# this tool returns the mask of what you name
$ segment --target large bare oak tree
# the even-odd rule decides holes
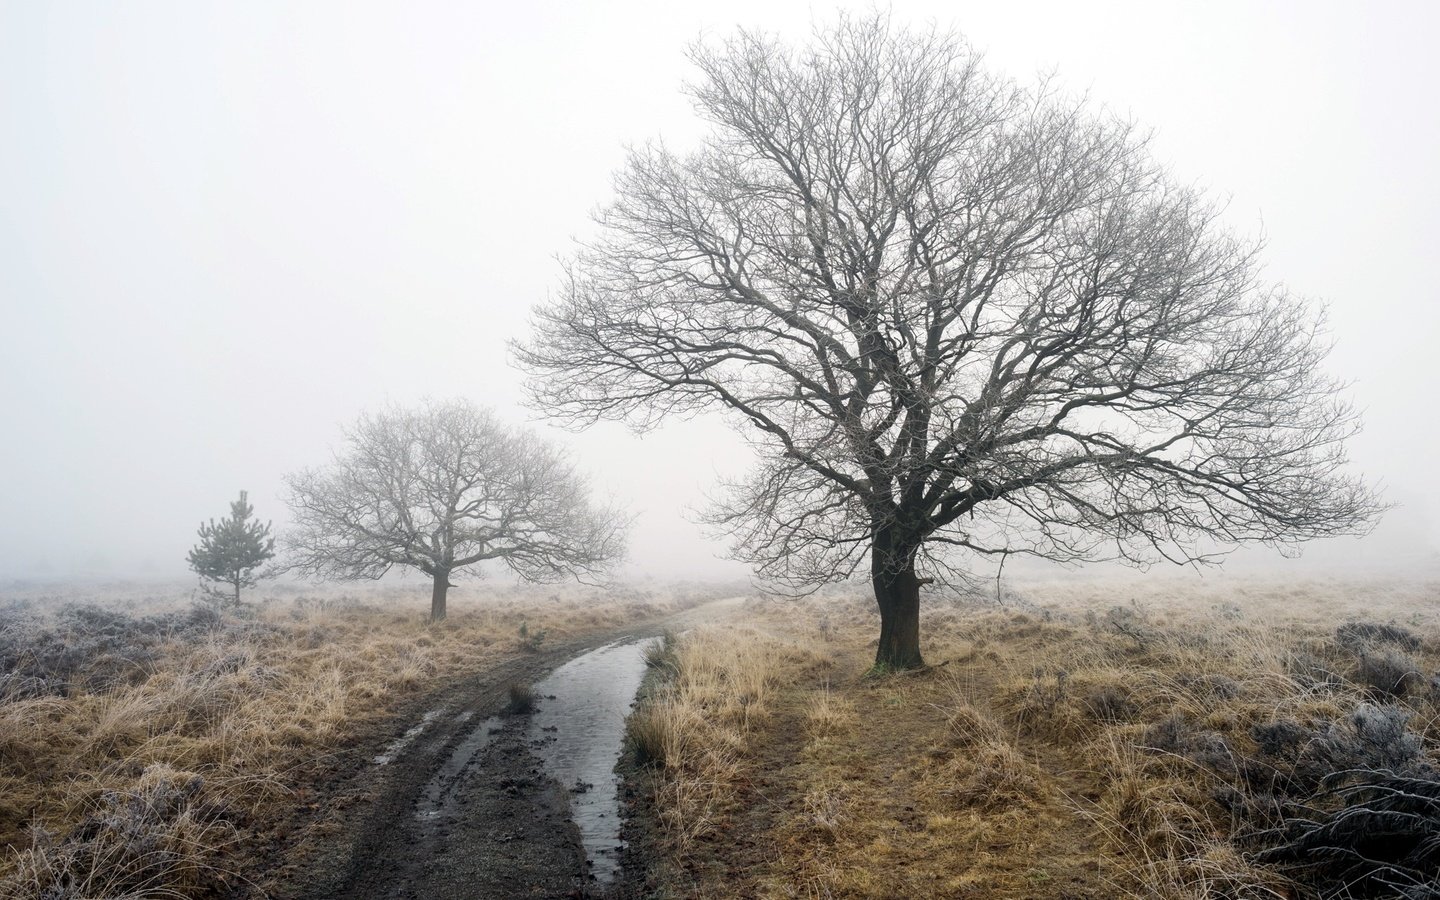
[[[919,589],[931,579],[954,579],[966,554],[1028,554],[1057,560],[1198,561],[1240,541],[1280,543],[1365,530],[1380,507],[1370,488],[1345,471],[1344,443],[1359,422],[1322,366],[1328,349],[1317,310],[1260,276],[1258,249],[1220,226],[1216,204],[1166,174],[1134,126],[1045,87],[1025,88],[988,73],[961,38],[899,30],[883,17],[846,18],[798,50],[752,32],[691,52],[701,76],[689,91],[712,132],[698,150],[681,156],[655,145],[632,151],[594,237],[569,260],[561,290],[537,311],[534,339],[517,347],[536,404],[579,426],[610,416],[649,428],[670,413],[725,409],[759,447],[762,463],[715,515],[739,536],[737,552],[768,577],[801,589],[855,574],[867,561],[881,620],[877,667],[919,667]]]
[[[294,525],[284,536],[290,567],[308,575],[346,578],[379,578],[396,567],[416,569],[433,578],[431,620],[444,619],[452,575],[496,559],[526,580],[596,575],[621,557],[627,520],[615,510],[594,505],[588,498],[587,485],[564,455],[525,430],[506,426],[487,411],[457,400],[363,416],[347,434],[348,444],[328,468],[301,471],[287,478]]]

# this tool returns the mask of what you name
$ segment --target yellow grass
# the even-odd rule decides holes
[[[1203,583],[1158,579],[1016,583],[1023,608],[930,601],[921,627],[929,671],[880,679],[861,678],[873,657],[878,622],[869,600],[858,592],[800,603],[751,603],[746,612],[751,634],[695,637],[678,649],[682,672],[721,672],[741,647],[769,647],[743,670],[749,683],[764,666],[759,710],[740,714],[730,677],[706,677],[673,703],[670,738],[689,760],[723,759],[724,765],[684,764],[659,799],[661,816],[691,822],[699,810],[715,841],[675,840],[669,862],[690,895],[785,897],[1292,897],[1284,876],[1252,866],[1231,839],[1237,823],[1215,798],[1225,782],[1191,756],[1148,745],[1159,724],[1174,717],[1196,732],[1219,736],[1236,754],[1256,753],[1251,727],[1285,718],[1307,723],[1334,721],[1365,699],[1357,655],[1336,649],[1336,627],[1354,621],[1401,623],[1423,639],[1412,660],[1422,673],[1440,668],[1440,610],[1436,583],[1402,581],[1273,583],[1229,578]],[[1436,704],[1420,689],[1404,699],[1429,747],[1440,746]],[[1298,674],[1317,659],[1349,681],[1318,687]],[[705,781],[703,804],[678,785]]]
[[[810,671],[824,659],[796,643],[756,629],[701,627],[678,639],[676,663],[668,678],[633,714],[630,725],[631,739],[654,748],[643,754],[663,767],[654,783],[666,844],[674,855],[684,857],[698,841],[712,836],[725,827],[735,807],[737,786],[748,778],[756,757],[751,736],[772,718],[771,700],[793,671]],[[839,707],[821,707],[816,710],[816,720],[836,721],[845,714]]]
[[[472,590],[453,591],[447,621],[427,623],[428,597],[421,588],[388,586],[343,590],[294,589],[247,611],[248,621],[223,625],[212,638],[171,640],[128,681],[100,690],[34,698],[0,698],[0,896],[34,896],[59,877],[75,878],[87,896],[113,896],[128,890],[148,896],[191,896],[218,881],[235,882],[246,842],[287,815],[324,759],[362,726],[388,714],[401,699],[435,687],[438,681],[528,652],[518,633],[521,623],[553,643],[654,618],[705,596],[686,591],[643,592]],[[80,856],[64,839],[82,819],[98,822],[107,818],[154,828],[159,850],[126,857],[125,836],[105,830]],[[162,601],[140,611],[152,612],[166,606]]]

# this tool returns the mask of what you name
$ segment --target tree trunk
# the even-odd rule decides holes
[[[240,594],[241,590],[241,585],[238,579],[234,583],[234,606],[238,609],[241,604]]]
[[[432,605],[430,617],[431,622],[446,619],[446,595],[450,585],[448,579],[448,570],[437,569],[433,574]]]
[[[899,554],[884,549],[878,536],[872,551],[872,583],[881,618],[881,630],[875,663],[876,670],[891,671],[924,667],[919,644],[919,582],[914,569],[913,554]]]

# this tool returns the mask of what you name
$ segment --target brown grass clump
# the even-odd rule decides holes
[[[652,785],[668,848],[682,868],[697,843],[727,828],[756,755],[751,736],[772,717],[771,703],[786,666],[814,660],[796,644],[753,629],[699,628],[671,642],[669,655],[654,657],[667,676],[627,719],[627,733],[637,762],[661,769]],[[835,727],[847,720],[840,706],[819,704],[812,721],[817,728]]]
[[[990,810],[1006,809],[1017,805],[1041,802],[1050,797],[1051,785],[1036,765],[1023,757],[1012,745],[1001,741],[987,740],[973,747],[970,753],[952,760],[950,768],[957,784],[949,792],[961,806]]]
[[[675,726],[675,717],[663,702],[651,700],[641,703],[626,719],[626,740],[637,765],[644,767],[656,766],[664,768],[680,760],[679,731]]]
[[[835,694],[827,688],[817,693],[812,697],[806,712],[806,728],[811,737],[820,738],[837,735],[854,729],[858,724],[854,703]]]
[[[73,891],[76,896],[113,897],[150,896],[190,896],[214,887],[217,879],[228,880],[227,873],[215,871],[213,860],[238,839],[236,829],[228,820],[216,792],[206,790],[203,777],[157,764],[147,767],[128,791],[105,791],[91,801],[79,826],[63,837],[44,831],[37,833],[32,847],[18,854],[6,883],[11,896],[54,896],[57,889]]]
[[[961,700],[946,721],[945,736],[954,747],[967,749],[986,744],[1002,742],[1002,733],[1000,727],[992,718],[969,703]]]

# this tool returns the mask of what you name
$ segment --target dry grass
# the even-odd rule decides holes
[[[103,608],[58,613],[52,598],[8,595],[0,612],[0,633],[10,658],[0,687],[0,896],[39,897],[65,884],[65,896],[200,896],[239,882],[247,843],[308,800],[305,785],[358,728],[387,715],[399,700],[434,687],[438,679],[478,670],[531,649],[537,631],[553,642],[645,620],[706,598],[696,591],[624,592],[455,591],[447,621],[429,625],[423,590],[389,586],[357,590],[276,589],[268,601],[235,614],[201,610],[191,622],[183,596],[142,601],[110,592],[143,619],[118,615]],[[70,598],[106,602],[93,594]]]
[[[823,660],[797,643],[752,628],[703,628],[695,630],[673,642],[672,652],[651,654],[651,665],[664,670],[667,677],[630,717],[627,730],[638,761],[661,768],[653,783],[667,850],[678,860],[686,860],[698,843],[731,828],[731,817],[740,802],[739,787],[752,777],[758,754],[751,738],[773,718],[772,700],[794,671],[808,671]],[[813,720],[820,729],[841,722],[845,712],[837,706],[816,709]]]
[[[855,594],[795,604],[751,604],[747,618],[767,640],[796,642],[824,655],[770,652],[759,714],[720,700],[732,688],[720,677],[667,721],[667,739],[692,761],[715,755],[724,765],[682,769],[726,799],[708,806],[677,794],[661,797],[662,813],[683,819],[704,808],[725,837],[703,846],[676,842],[675,868],[696,895],[791,897],[1283,897],[1297,894],[1287,872],[1253,863],[1256,837],[1310,799],[1324,776],[1355,761],[1404,768],[1430,765],[1440,744],[1440,694],[1423,675],[1440,667],[1440,595],[1434,582],[1272,583],[1221,578],[1205,583],[1157,580],[1035,582],[1020,585],[1012,608],[931,602],[922,629],[932,670],[875,681],[859,678],[871,660],[877,623],[868,600]],[[707,638],[682,645],[678,665],[689,672],[716,669],[732,645]]]

